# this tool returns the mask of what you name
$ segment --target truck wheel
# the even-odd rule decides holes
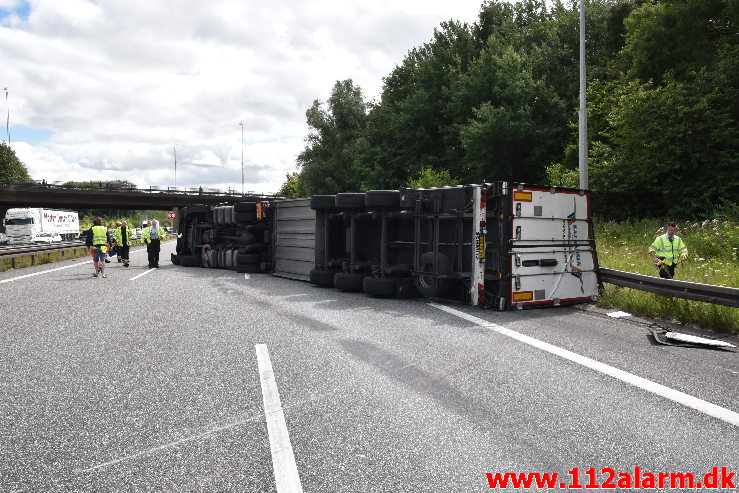
[[[376,278],[368,276],[363,279],[363,290],[364,292],[374,296],[389,297],[393,297],[397,296],[398,284],[398,279],[394,277]]]
[[[356,273],[347,273],[339,272],[334,275],[334,287],[342,290],[351,291],[361,291],[363,287],[363,280],[366,274]]]
[[[267,244],[263,243],[250,243],[252,244],[247,244],[244,248],[244,253],[248,254],[253,253],[257,253],[262,252],[262,251],[267,249]]]
[[[399,207],[400,201],[400,192],[392,190],[373,190],[366,192],[365,205],[368,207],[392,207],[396,208]]]
[[[179,256],[179,265],[187,267],[196,267],[200,266],[200,260],[199,256],[189,255],[191,256]]]
[[[344,207],[364,207],[365,203],[365,193],[340,193],[336,195],[335,206],[339,208]]]
[[[244,212],[236,211],[233,213],[234,217],[233,218],[235,223],[246,224],[251,224],[257,221],[256,212]]]
[[[416,284],[419,292],[426,297],[439,297],[446,293],[450,288],[452,283],[450,279],[442,279],[434,278],[434,272],[439,275],[448,275],[451,271],[451,264],[449,258],[440,252],[435,258],[433,252],[427,252],[421,256],[419,272],[416,279]]]
[[[180,265],[180,259],[178,255],[174,253],[171,253],[171,263],[175,265]]]
[[[335,195],[313,195],[310,201],[310,205],[311,209],[316,210],[322,210],[335,208]]]
[[[240,254],[240,253],[236,255],[236,265],[244,265],[248,264],[257,263],[261,261],[261,253],[250,253]]]
[[[260,266],[259,262],[254,264],[250,264],[240,265],[236,266],[236,272],[241,273],[257,273],[261,272]]]
[[[330,287],[334,287],[334,277],[337,271],[330,270],[326,270],[312,269],[309,274],[309,282],[321,286]]]
[[[267,225],[263,222],[259,222],[261,223],[251,224],[246,226],[246,231],[255,235],[255,236],[267,229]]]
[[[233,205],[235,212],[252,213],[256,214],[257,208],[257,204],[254,202],[240,202]]]

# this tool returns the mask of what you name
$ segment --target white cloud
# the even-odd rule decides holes
[[[295,170],[295,158],[304,146],[305,112],[315,98],[325,100],[336,80],[351,78],[362,87],[367,98],[377,97],[385,77],[410,49],[430,39],[434,28],[447,19],[475,22],[480,4],[431,0],[381,0],[369,3],[356,0],[277,0],[273,2],[230,0],[155,2],[148,0],[32,0],[28,19],[0,20],[0,57],[3,61],[2,86],[8,85],[11,123],[53,130],[51,140],[35,145],[12,143],[34,178],[58,181],[96,177],[100,179],[128,179],[140,185],[169,186],[174,182],[172,145],[178,143],[178,185],[241,189],[241,131],[238,122],[245,122],[245,188],[272,193],[282,184],[286,172]],[[0,7],[17,8],[21,3],[11,0],[0,0]]]

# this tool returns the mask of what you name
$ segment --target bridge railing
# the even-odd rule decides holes
[[[261,198],[270,199],[275,198],[275,196],[251,191],[247,191],[243,193],[231,189],[224,191],[212,188],[192,187],[166,187],[150,186],[146,188],[137,187],[127,183],[111,182],[98,182],[98,185],[93,184],[66,184],[62,182],[48,182],[45,180],[32,180],[30,181],[16,181],[12,182],[4,181],[0,181],[0,187],[6,186],[34,189],[42,188],[46,189],[69,190],[110,191],[130,192],[153,193],[166,193],[179,194],[212,196]]]

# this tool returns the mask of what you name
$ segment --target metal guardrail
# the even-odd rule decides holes
[[[605,268],[599,268],[599,272],[601,281],[616,285],[663,295],[739,308],[739,288],[710,285],[671,279],[666,279]]]

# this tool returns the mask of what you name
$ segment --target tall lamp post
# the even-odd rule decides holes
[[[176,181],[177,175],[177,165],[176,146],[176,142],[173,147],[174,155],[174,187],[176,190],[177,184],[177,179]]]
[[[241,179],[242,185],[242,197],[244,194],[244,127],[243,122],[238,123],[241,127],[241,173],[242,181]]]
[[[585,15],[584,0],[580,0],[579,4],[580,12],[580,55],[579,59],[580,77],[580,98],[579,121],[579,189],[588,189],[588,149],[587,126],[586,91],[586,73],[585,50]]]

